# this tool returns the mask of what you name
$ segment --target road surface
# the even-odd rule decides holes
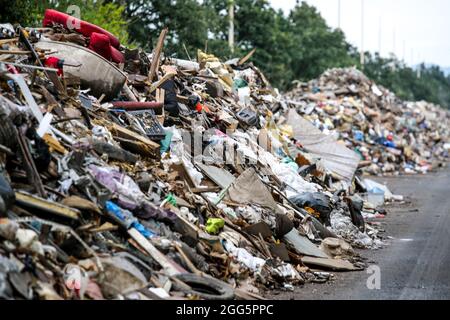
[[[392,300],[415,299],[450,299],[450,168],[428,175],[412,176],[405,176],[394,178],[377,178],[377,182],[386,182],[393,193],[410,197],[412,202],[408,205],[396,205],[388,208],[388,216],[384,219],[380,219],[387,235],[394,238],[387,241],[389,245],[382,249],[373,251],[367,250],[360,251],[362,256],[368,258],[369,264],[379,265],[381,278],[381,288],[377,290],[371,290],[367,288],[367,280],[370,275],[366,271],[347,273],[335,273],[336,280],[323,284],[308,284],[298,288],[293,292],[283,292],[272,296],[273,299],[306,299],[310,300],[329,299],[346,299],[366,300],[383,299]]]

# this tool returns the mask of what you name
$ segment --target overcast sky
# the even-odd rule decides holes
[[[450,0],[363,0],[365,16],[364,30],[364,49],[374,52],[381,50],[382,56],[386,56],[393,51],[399,58],[404,58],[408,64],[416,64],[423,61],[440,65],[444,67],[450,67]],[[360,48],[361,44],[361,0],[341,0],[341,27],[350,43]],[[306,0],[306,2],[317,7],[330,26],[338,27],[338,0]],[[296,0],[269,0],[275,8],[282,8],[286,13],[295,6]],[[395,35],[395,49],[394,46],[394,33]]]

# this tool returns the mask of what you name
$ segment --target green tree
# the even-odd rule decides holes
[[[114,2],[124,6],[126,16],[129,21],[128,30],[132,40],[139,44],[142,48],[151,49],[155,45],[162,29],[166,27],[170,29],[166,41],[165,52],[171,55],[187,58],[184,48],[185,45],[190,55],[195,55],[196,49],[205,47],[205,42],[208,38],[209,22],[213,13],[209,8],[194,0],[115,0]]]
[[[366,53],[366,63],[364,67],[364,72],[372,79],[378,83],[388,88],[401,98],[405,100],[415,101],[418,100],[424,100],[435,103],[448,108],[450,105],[450,77],[446,77],[442,71],[438,66],[426,66],[423,64],[414,69],[408,66],[403,62],[398,60],[394,55],[387,58],[382,58],[378,53],[374,54]]]
[[[290,65],[291,60],[290,49],[293,44],[288,22],[281,11],[277,11],[272,8],[267,0],[234,0],[235,8],[235,56],[243,55],[252,49],[256,47],[256,52],[252,58],[254,63],[264,71],[275,85],[282,87],[286,87],[293,78],[293,74]],[[222,52],[214,51],[220,55],[226,54],[230,57],[230,52],[225,45],[228,34],[228,14],[227,9],[229,4],[229,0],[206,0],[205,5],[212,7],[216,13],[214,25],[216,29],[212,31],[216,39],[220,39],[222,44]],[[218,43],[214,45],[218,48]]]
[[[293,80],[299,79],[306,80],[316,77],[328,68],[332,67],[353,65],[355,61],[350,54],[351,47],[345,40],[344,34],[340,31],[330,29],[315,8],[303,2],[295,7],[287,17],[280,11],[275,11],[267,0],[234,0],[235,6],[235,22],[236,54],[241,54],[253,48],[257,49],[253,59],[254,63],[265,72],[273,84],[283,89],[287,89],[291,84]],[[224,43],[226,39],[228,27],[227,7],[230,0],[206,0],[205,5],[211,7],[217,13],[215,26],[218,30],[212,33]]]
[[[339,30],[332,30],[314,7],[303,2],[293,9],[289,15],[289,20],[291,28],[291,34],[296,45],[293,48],[293,59],[291,67],[295,75],[304,81],[316,77],[329,68],[336,67],[344,67],[352,65],[355,61],[350,54],[352,47],[346,42],[345,35]]]
[[[290,66],[293,58],[292,54],[294,43],[288,22],[283,15],[282,11],[275,11],[266,0],[238,0],[236,12],[235,16],[237,21],[237,39],[239,47],[246,51],[257,48],[253,61],[259,67],[268,75],[273,83],[282,88],[287,87],[294,75]]]
[[[31,24],[33,21],[33,15],[29,13],[33,11],[33,5],[32,1],[26,0],[13,0],[15,1],[7,0],[0,0],[0,23],[22,24],[25,25]]]

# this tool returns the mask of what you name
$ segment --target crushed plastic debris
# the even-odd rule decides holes
[[[0,298],[51,299],[145,299],[175,298],[206,299],[260,298],[268,289],[293,290],[294,286],[306,282],[325,282],[333,275],[316,269],[356,270],[353,247],[378,248],[383,245],[382,230],[364,220],[387,214],[379,205],[387,201],[403,200],[385,186],[359,176],[361,171],[372,174],[426,172],[448,157],[448,113],[430,104],[401,101],[354,69],[335,69],[327,71],[321,78],[299,86],[284,97],[272,88],[258,68],[252,64],[223,63],[213,55],[198,51],[197,62],[172,59],[159,47],[151,55],[136,48],[138,55],[128,55],[115,36],[87,22],[79,21],[79,29],[65,30],[64,24],[70,16],[48,9],[44,21],[45,29],[18,28],[9,35],[9,54],[0,54],[0,285]],[[27,50],[28,54],[13,54],[16,49]],[[137,62],[142,68],[131,68]],[[314,272],[305,265],[314,265]]]

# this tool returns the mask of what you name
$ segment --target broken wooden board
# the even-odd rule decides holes
[[[201,170],[215,183],[223,189],[225,189],[229,187],[235,180],[235,178],[232,174],[225,170],[217,167],[215,166],[206,165],[201,163],[195,163],[196,166]]]
[[[191,188],[197,187],[194,180],[189,173],[183,162],[179,162],[181,163],[175,163],[170,166],[170,170],[173,170],[177,172],[180,178],[186,182],[189,186]]]
[[[147,138],[132,131],[128,129],[111,122],[108,127],[110,127],[112,132],[123,138],[128,139],[135,140],[143,143],[149,147],[154,150],[156,150],[160,148],[159,144],[156,143]]]
[[[138,154],[144,157],[154,157],[155,155],[155,150],[151,148],[146,144],[145,143],[133,140],[121,138],[119,137],[115,137],[115,140],[119,142],[121,146],[122,147],[128,151],[135,154]]]
[[[91,233],[98,233],[110,231],[114,231],[118,230],[118,226],[112,224],[108,222],[107,222],[102,225],[96,228],[89,229],[88,232]]]
[[[282,261],[286,262],[290,262],[289,252],[288,251],[284,243],[277,244],[273,243],[270,243],[268,247],[272,256],[280,258]]]
[[[328,269],[326,270],[341,271],[351,271],[360,270],[357,268],[351,263],[345,260],[339,259],[324,258],[308,257],[306,256],[301,259],[304,264],[309,266],[313,266]]]
[[[158,263],[160,264],[168,276],[172,276],[188,272],[185,270],[163,254],[138,231],[134,228],[128,229],[128,234]]]
[[[284,241],[288,243],[292,248],[294,248],[297,253],[310,256],[322,258],[328,258],[328,256],[308,239],[307,237],[303,236],[295,229],[294,229],[284,236]]]
[[[196,207],[192,205],[188,202],[182,198],[178,197],[179,196],[174,195],[174,198],[176,201],[177,206],[182,207],[186,207],[191,209],[195,209]]]
[[[17,191],[19,192],[15,192],[16,202],[21,205],[57,215],[63,217],[78,220],[80,213],[80,211],[55,202],[44,199],[21,191]]]
[[[168,28],[164,28],[161,32],[155,49],[153,54],[152,61],[150,69],[148,76],[148,81],[151,82],[155,76],[159,68],[160,62],[160,58],[164,43],[164,41],[168,33]]]
[[[166,73],[161,79],[156,82],[152,84],[150,84],[149,92],[152,93],[156,90],[163,84],[168,80],[172,78],[177,75],[174,73]]]
[[[247,233],[251,235],[258,236],[261,234],[263,238],[267,238],[272,236],[272,232],[269,226],[263,221],[257,223],[244,228],[243,230]]]
[[[217,193],[221,191],[221,188],[219,187],[200,187],[198,188],[191,188],[191,192],[194,193],[204,193],[213,192],[217,192]]]
[[[22,132],[14,128],[14,133],[15,131],[17,141],[19,145],[22,156],[22,160],[27,173],[28,179],[30,183],[35,189],[38,194],[42,197],[46,197],[47,193],[46,192],[33,158],[30,150],[28,140]]]
[[[71,196],[66,198],[61,202],[64,206],[75,208],[81,210],[85,210],[97,213],[97,214],[101,215],[102,213],[98,206],[92,202],[90,201],[77,196]]]
[[[239,60],[238,64],[239,66],[244,64],[253,56],[256,51],[256,48],[253,49],[245,56]]]
[[[144,156],[148,156],[156,158],[160,157],[159,148],[160,150],[160,145],[152,141],[146,137],[141,135],[121,126],[109,121],[102,119],[96,119],[91,122],[94,124],[107,127],[109,131],[113,134],[115,139],[126,149],[131,152],[137,154]]]
[[[236,297],[241,299],[244,300],[268,300],[266,299],[260,295],[242,289],[236,288],[234,289],[235,295]]]

